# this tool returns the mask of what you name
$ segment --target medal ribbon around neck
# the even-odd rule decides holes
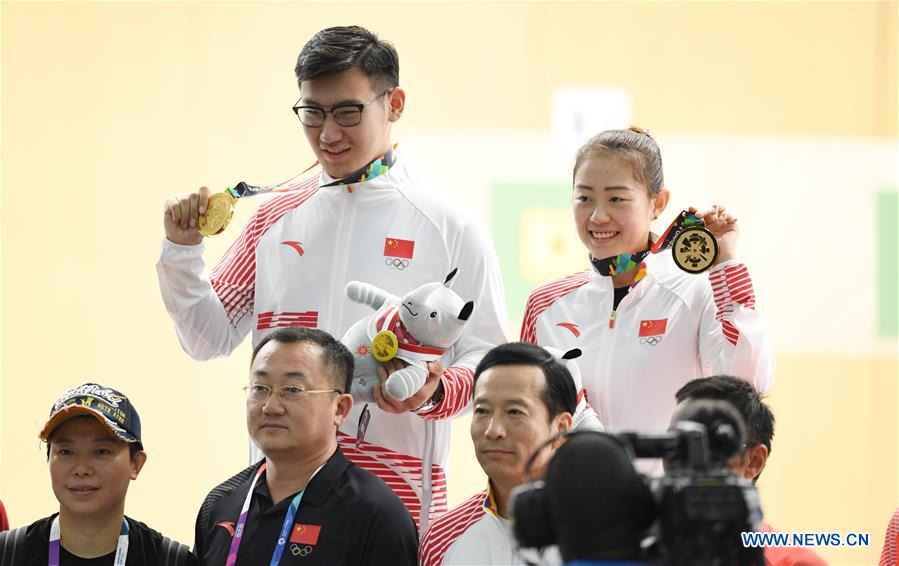
[[[384,174],[395,164],[397,156],[394,145],[382,156],[378,157],[359,169],[342,178],[323,185],[325,187],[346,185],[365,182]],[[236,199],[251,196],[256,196],[269,193],[289,192],[308,184],[308,177],[298,180],[297,179],[315,168],[320,162],[315,162],[304,171],[288,180],[276,185],[261,187],[249,185],[242,181],[233,187],[226,189],[228,193]],[[314,176],[318,177],[318,170]]]
[[[52,522],[49,542],[48,557],[48,566],[60,566],[60,546],[61,533],[59,516],[57,515]],[[124,516],[118,540],[113,566],[125,566],[128,550],[129,542],[128,535],[131,528]]]
[[[233,216],[234,205],[239,198],[252,197],[270,193],[283,193],[310,188],[317,183],[321,172],[316,167],[320,163],[316,161],[308,168],[291,178],[278,184],[262,187],[250,185],[242,181],[220,193],[210,196],[205,213],[198,218],[198,229],[203,236],[215,235],[224,231]],[[342,178],[323,185],[325,187],[348,185],[365,182],[387,173],[396,162],[397,154],[394,145],[382,156],[375,159],[361,168]]]
[[[714,243],[714,238],[703,228],[704,222],[693,213],[683,210],[666,230],[648,249],[631,253],[623,253],[608,258],[598,259],[591,257],[590,261],[595,271],[604,276],[612,276],[638,269],[632,288],[645,276],[646,269],[644,260],[650,253],[654,254],[671,248],[680,235],[687,230],[695,227],[707,233]],[[704,269],[696,271],[685,269],[676,256],[675,261],[680,268],[693,273],[700,272]],[[717,244],[714,248],[714,254],[705,269],[710,267],[717,255]]]

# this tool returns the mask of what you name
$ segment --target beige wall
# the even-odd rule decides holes
[[[0,371],[0,494],[15,525],[49,514],[55,506],[37,433],[54,398],[65,389],[89,379],[116,386],[133,398],[143,417],[149,462],[129,496],[129,513],[189,543],[196,510],[207,490],[246,464],[246,445],[241,392],[249,352],[246,343],[228,359],[200,364],[183,355],[159,298],[153,268],[159,244],[161,206],[166,197],[205,184],[219,188],[241,178],[277,181],[294,174],[312,158],[289,109],[297,95],[291,72],[297,52],[312,32],[329,25],[361,22],[397,44],[410,105],[395,136],[400,141],[428,135],[504,139],[549,135],[551,92],[562,84],[621,85],[632,95],[635,121],[662,136],[704,136],[705,143],[755,136],[847,144],[896,140],[896,3],[463,3],[2,3],[2,131],[0,225],[2,229],[2,294]],[[895,339],[855,356],[778,348],[779,374],[770,399],[779,419],[773,458],[761,482],[764,506],[773,523],[784,530],[870,531],[874,549],[825,549],[821,553],[839,564],[873,564],[889,514],[899,503]],[[460,419],[451,457],[451,500],[460,501],[483,482]],[[846,292],[827,276],[819,282],[815,266],[795,265],[817,283],[801,290],[826,308],[829,296]],[[821,193],[845,205],[852,224],[869,229],[872,211],[852,217],[852,189],[824,182]],[[822,218],[802,217],[798,247],[815,245]],[[235,236],[236,229],[208,243],[206,258],[215,262]],[[870,304],[873,291],[862,274],[847,290]],[[777,280],[771,275],[759,295],[777,295]],[[253,207],[241,205],[234,223],[241,226]],[[776,212],[777,195],[759,188]],[[537,152],[520,156],[523,164],[540,157]],[[474,210],[487,219],[486,205]]]

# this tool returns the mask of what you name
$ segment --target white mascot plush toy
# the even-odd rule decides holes
[[[582,351],[576,348],[565,352],[553,347],[543,347],[568,369],[574,382],[575,388],[578,393],[578,402],[576,410],[573,416],[572,430],[594,430],[603,431],[604,427],[595,411],[592,407],[588,406],[586,398],[581,394],[583,389],[582,377],[578,365],[574,360],[582,355]]]
[[[404,400],[416,393],[423,385],[428,375],[427,362],[439,359],[461,336],[473,311],[474,301],[465,302],[448,286],[458,270],[454,269],[442,284],[437,282],[425,284],[399,298],[371,284],[355,281],[348,282],[345,289],[347,297],[353,301],[367,305],[377,312],[355,323],[346,333],[341,340],[353,354],[355,363],[354,377],[351,392],[355,399],[365,402],[374,402],[373,389],[380,381],[376,373],[379,365],[396,357],[409,365],[390,374],[383,390],[395,399]]]

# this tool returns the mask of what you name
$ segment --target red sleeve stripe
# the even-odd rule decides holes
[[[300,205],[317,192],[318,177],[314,177],[307,180],[297,191],[273,198],[261,204],[237,241],[227,251],[222,261],[212,272],[213,276],[234,283],[239,283],[252,274],[254,270],[254,253],[247,255],[247,251],[254,252],[259,240],[266,230],[286,213]],[[225,263],[224,258],[229,258],[230,255],[233,260],[229,263]]]
[[[739,337],[739,332],[730,320],[723,320],[722,323],[722,331],[724,335],[731,344],[736,345]]]
[[[735,346],[739,338],[739,332],[732,321],[734,304],[739,304],[747,308],[755,309],[755,299],[753,285],[745,264],[738,264],[714,271],[710,275],[710,281],[717,310],[716,317],[722,324],[722,331],[727,340]]]
[[[338,439],[342,450],[348,459],[360,467],[374,474],[387,484],[408,509],[416,525],[419,525],[421,502],[418,495],[413,486],[389,466],[377,461],[371,456],[361,451],[357,451],[355,447],[355,439],[349,436],[341,434]]]
[[[537,318],[558,299],[585,284],[589,281],[589,269],[546,284],[533,291],[528,299],[525,310],[524,318],[521,329],[520,341],[537,344],[536,327]]]
[[[473,391],[473,370],[463,366],[451,366],[444,369],[442,380],[445,391],[445,396],[441,403],[431,411],[419,415],[426,420],[441,420],[453,417],[466,408],[472,399]]]
[[[365,452],[375,454],[381,457],[387,458],[399,465],[407,467],[411,469],[418,469],[421,465],[421,459],[411,456],[404,455],[376,445],[363,441],[360,446]],[[347,442],[351,442],[355,446],[355,439],[340,432],[342,440],[345,436]]]
[[[360,467],[376,475],[390,487],[408,509],[416,524],[419,525],[422,504],[418,492],[423,488],[422,474],[422,460],[411,456],[401,454],[367,442],[362,443],[359,450],[356,449],[355,438],[342,432],[338,432],[338,440],[342,450],[348,459]],[[441,466],[432,463],[431,470],[432,489],[429,520],[440,514],[445,513],[447,508],[446,487],[446,475]]]
[[[897,508],[887,528],[884,545],[879,562],[879,566],[896,566],[897,562],[897,552],[899,552],[899,508]]]
[[[317,178],[311,178],[306,182],[311,186],[296,193],[291,193],[283,197],[277,197],[264,203],[259,207],[237,242],[229,248],[220,264],[213,271],[211,276],[215,279],[220,279],[238,287],[243,287],[254,280],[255,274],[255,252],[259,240],[266,230],[286,213],[300,205],[317,191]]]
[[[259,206],[236,241],[231,245],[210,275],[210,280],[216,293],[225,307],[232,325],[236,325],[243,317],[252,312],[253,306],[256,269],[256,250],[260,239],[267,229],[280,219],[283,215],[299,206],[317,192],[320,177],[316,175],[298,184],[297,191],[273,198]]]
[[[225,297],[222,301],[230,315],[238,320],[252,311],[254,294],[256,259],[256,250],[259,240],[266,230],[286,213],[302,203],[316,191],[312,190],[303,193],[291,194],[287,197],[274,199],[262,205],[237,242],[229,248],[219,265],[213,271],[211,277],[212,282],[218,293],[219,288],[230,287],[241,295]],[[239,313],[235,318],[234,313]]]
[[[470,526],[484,516],[483,502],[487,494],[486,490],[473,496],[452,510],[434,520],[423,537],[419,553],[419,566],[440,566],[446,552],[459,536],[463,534]]]

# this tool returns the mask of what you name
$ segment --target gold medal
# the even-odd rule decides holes
[[[209,197],[205,213],[199,216],[197,226],[199,233],[205,236],[216,235],[224,231],[233,216],[235,199],[228,191],[214,194]]]
[[[380,362],[385,362],[389,361],[395,357],[398,351],[398,341],[396,336],[391,330],[382,330],[376,334],[372,342],[372,353],[376,360]]]
[[[683,230],[674,240],[672,246],[672,253],[674,261],[679,268],[691,274],[701,273],[711,268],[717,259],[719,251],[718,243],[712,233],[704,227],[698,226],[691,226]]]

